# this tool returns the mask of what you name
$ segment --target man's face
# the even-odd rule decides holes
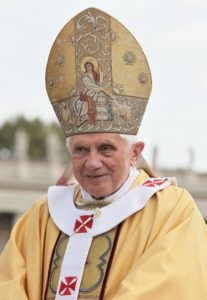
[[[70,145],[73,168],[75,177],[83,188],[86,191],[96,198],[104,197],[113,193],[119,189],[128,177],[130,166],[135,165],[136,161],[140,155],[144,145],[142,142],[138,142],[133,148],[129,149],[126,141],[117,134],[109,133],[101,133],[95,134],[85,134],[72,136],[70,140]]]

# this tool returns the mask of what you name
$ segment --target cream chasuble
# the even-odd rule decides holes
[[[79,290],[88,254],[94,237],[109,231],[114,228],[124,220],[131,215],[143,208],[154,193],[170,185],[170,179],[147,179],[140,185],[134,188],[123,196],[107,206],[102,208],[86,212],[76,208],[73,201],[67,201],[74,198],[74,187],[50,187],[48,195],[49,209],[51,217],[60,230],[70,236],[64,255],[60,272],[60,276],[58,286],[56,290],[56,295],[55,300],[61,300],[63,295],[65,299],[74,300],[78,299]],[[85,291],[86,295],[84,296],[87,298],[99,299],[99,294],[89,294]],[[99,264],[100,273],[103,271]],[[57,264],[55,262],[55,269],[57,268]]]
[[[107,279],[103,295],[103,300],[138,300],[159,300],[163,299],[172,300],[202,300],[207,299],[207,235],[206,226],[191,197],[185,190],[172,186],[156,193],[139,212],[133,214],[124,221],[121,226]],[[50,217],[48,210],[47,198],[44,197],[22,216],[13,229],[10,239],[0,258],[0,300],[9,300],[18,299],[41,300],[45,299],[46,290],[51,259],[54,255],[53,253],[60,232]],[[141,170],[135,185],[140,184],[149,177]],[[110,240],[114,241],[113,235]],[[90,261],[90,254],[88,260]]]

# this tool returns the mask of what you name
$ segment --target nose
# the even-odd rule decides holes
[[[92,171],[98,169],[102,166],[102,163],[100,158],[99,153],[96,152],[98,151],[90,151],[87,157],[85,164],[85,166],[88,170]]]

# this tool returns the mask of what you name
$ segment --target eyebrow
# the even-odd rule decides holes
[[[114,141],[112,141],[108,139],[107,139],[103,141],[102,141],[94,146],[97,148],[97,149],[105,145],[111,145],[112,147],[116,147],[113,142]],[[90,142],[88,145],[88,143],[86,144],[83,142],[79,141],[71,148],[71,152],[73,147],[74,150],[80,147],[82,147],[86,149],[90,148],[91,144],[90,146]]]

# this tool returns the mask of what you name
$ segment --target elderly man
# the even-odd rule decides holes
[[[82,12],[70,21],[59,34],[52,48],[49,58],[46,75],[47,91],[55,111],[66,135],[74,174],[78,183],[50,187],[47,195],[34,204],[32,208],[22,216],[15,226],[0,260],[0,299],[41,300],[63,299],[146,300],[153,299],[202,300],[207,299],[207,233],[205,224],[191,197],[186,191],[175,186],[174,180],[169,178],[150,178],[145,170],[135,168],[145,144],[137,139],[137,133],[151,89],[151,80],[149,68],[141,48],[129,32],[119,23],[104,12],[91,8]],[[93,97],[94,85],[88,84],[88,92],[82,84],[83,66],[88,61],[93,62],[94,68],[102,64],[103,76],[97,97]],[[95,112],[94,122],[90,122],[90,105],[80,96],[83,91],[89,94],[95,105]],[[80,116],[77,104],[85,106]],[[67,178],[62,177],[62,183],[66,184]]]

